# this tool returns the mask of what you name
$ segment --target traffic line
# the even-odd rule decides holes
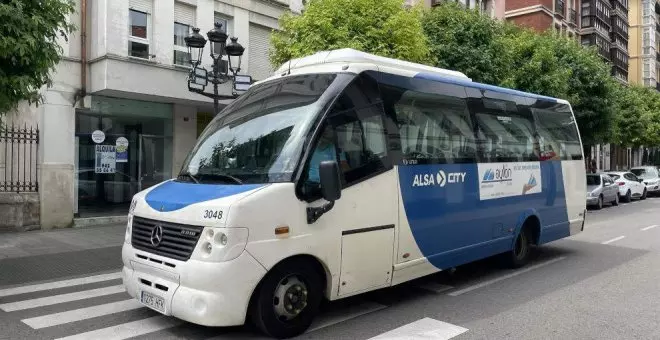
[[[100,282],[118,279],[122,277],[121,271],[115,273],[105,274],[80,278],[37,284],[5,289],[0,290],[0,297],[30,293],[54,289]]]
[[[0,304],[0,309],[6,312],[9,312],[34,308],[58,304],[86,299],[103,296],[125,292],[125,289],[123,285],[115,285],[117,286],[112,286],[89,290],[40,298],[31,299],[8,303]]]
[[[554,263],[563,260],[567,257],[563,256],[551,260],[527,267],[527,268],[499,277],[479,283],[469,287],[449,293],[448,295],[453,296],[458,296],[472,291],[478,289],[482,288],[491,284],[511,278],[522,274]]]
[[[641,231],[646,231],[657,227],[660,225],[652,225],[641,229]]]
[[[394,340],[400,340],[404,339],[409,340],[425,339],[440,340],[445,340],[453,338],[468,331],[468,329],[455,325],[426,317],[417,321],[408,324],[390,331],[371,338],[368,340],[385,340],[389,339]]]
[[[56,340],[96,340],[100,339],[109,340],[121,340],[134,337],[174,327],[183,323],[183,321],[170,317],[162,315],[122,324],[101,329],[73,335]]]
[[[608,244],[621,240],[625,238],[625,236],[620,236],[615,238],[614,238],[604,242],[601,243],[603,244]]]
[[[330,311],[319,316],[317,320],[310,327],[306,332],[307,333],[311,332],[334,325],[374,312],[380,310],[387,308],[387,306],[373,302],[366,302],[358,304],[353,304],[346,308],[341,308],[337,310]]]
[[[74,322],[85,320],[101,316],[137,309],[145,307],[134,299],[127,300],[110,303],[58,313],[41,316],[22,320],[22,322],[35,329],[39,329]]]
[[[454,288],[453,286],[441,284],[433,281],[426,280],[417,283],[414,285],[418,288],[429,291],[435,293],[442,293],[446,291],[450,290]]]

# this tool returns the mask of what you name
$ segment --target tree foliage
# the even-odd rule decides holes
[[[33,103],[41,99],[39,91],[42,86],[51,84],[51,72],[59,61],[62,49],[58,42],[58,36],[66,37],[75,27],[68,22],[67,16],[74,12],[74,4],[72,0],[5,0],[0,3],[0,63],[0,114],[6,113],[15,107],[21,101],[26,100]]]
[[[285,14],[280,19],[280,30],[272,34],[271,39],[272,48],[270,52],[270,60],[273,65],[278,66],[288,60],[312,54],[319,51],[343,48],[351,48],[383,56],[424,63],[431,61],[426,38],[422,29],[421,20],[422,11],[420,7],[404,8],[401,0],[309,0],[302,15]]]

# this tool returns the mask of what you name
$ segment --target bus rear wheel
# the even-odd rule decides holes
[[[277,265],[266,276],[256,290],[251,309],[251,317],[254,324],[263,332],[272,337],[279,338],[290,338],[304,333],[311,324],[318,311],[322,298],[322,279],[312,264],[303,260],[292,260]]]
[[[528,263],[532,249],[532,234],[530,228],[525,224],[515,240],[513,248],[507,253],[503,254],[506,265],[511,268],[518,268],[522,267]]]

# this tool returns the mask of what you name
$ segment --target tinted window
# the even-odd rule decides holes
[[[586,181],[587,179],[587,185],[600,185],[601,181],[601,176],[599,175],[587,175]]]
[[[631,173],[626,173],[625,175],[624,173],[624,178],[631,181],[636,181],[638,180],[636,176]]]
[[[638,168],[636,169],[631,169],[631,172],[637,176],[644,179],[650,179],[658,177],[658,174],[654,168]]]
[[[606,184],[613,184],[613,180],[608,176],[607,175],[603,175],[603,182]]]
[[[542,152],[555,153],[563,160],[582,160],[582,150],[575,121],[568,105],[548,102],[538,100],[531,108],[536,123],[536,127],[539,137],[539,142]]]
[[[615,174],[608,174],[614,181],[620,178],[620,176]]]
[[[502,162],[538,160],[538,156],[534,154],[534,124],[533,119],[522,98],[514,96],[500,96],[500,99],[488,98],[482,98],[481,103],[477,102],[473,107],[476,120],[476,128],[478,156],[481,162]]]
[[[475,154],[475,140],[464,88],[460,86],[445,84],[419,79],[399,79],[395,76],[388,76],[389,83],[381,84],[382,96],[386,107],[386,111],[394,116],[399,134],[402,156],[405,164],[462,163],[471,163],[476,161]]]

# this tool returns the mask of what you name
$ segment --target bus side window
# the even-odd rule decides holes
[[[531,107],[538,134],[543,138],[544,142],[541,152],[546,159],[576,160],[582,160],[582,150],[578,134],[577,127],[574,121],[573,116],[568,105],[559,103],[537,100]],[[551,158],[553,154],[557,156]]]

